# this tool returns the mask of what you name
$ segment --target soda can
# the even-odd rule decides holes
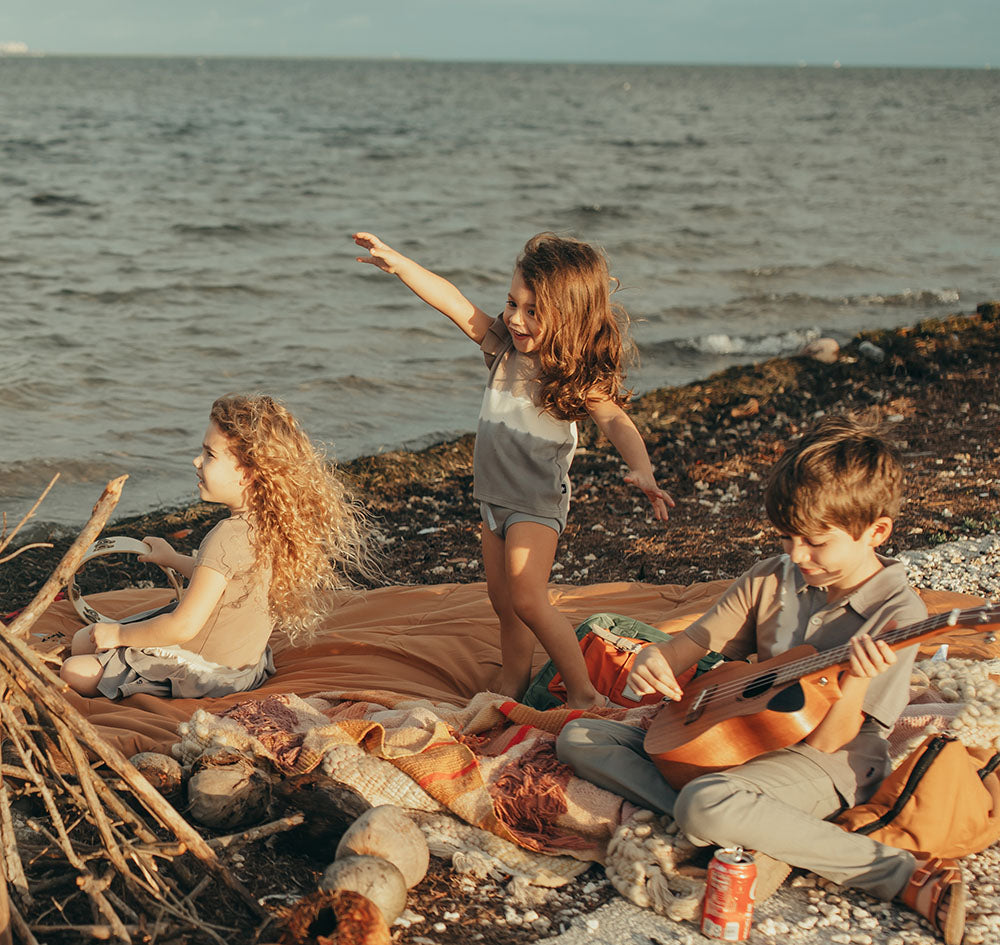
[[[757,871],[753,856],[738,847],[717,850],[708,866],[705,896],[703,902],[701,933],[708,938],[733,942],[744,941],[749,935],[752,920]]]

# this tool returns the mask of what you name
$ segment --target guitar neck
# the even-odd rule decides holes
[[[926,640],[957,626],[979,626],[983,628],[1000,621],[1000,604],[993,603],[966,610],[957,609],[929,617],[905,627],[885,630],[877,634],[874,638],[885,642],[894,650]],[[779,682],[790,682],[809,674],[830,668],[847,666],[852,651],[848,642],[805,658],[786,664],[777,671]]]

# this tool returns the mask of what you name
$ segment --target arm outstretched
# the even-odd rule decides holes
[[[358,232],[353,235],[354,242],[368,251],[368,256],[356,257],[358,262],[371,264],[388,273],[395,275],[422,300],[448,317],[471,339],[480,344],[494,319],[467,299],[452,283],[421,266],[413,260],[396,251],[373,234],[365,232]]]

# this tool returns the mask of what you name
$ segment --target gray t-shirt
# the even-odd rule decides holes
[[[883,568],[849,595],[830,604],[825,589],[809,586],[787,555],[781,555],[757,562],[727,589],[713,608],[683,631],[699,645],[739,660],[756,653],[760,662],[806,643],[821,651],[839,647],[861,631],[875,635],[890,621],[903,628],[927,617],[926,605],[908,585],[905,567],[895,559],[878,556]],[[866,718],[857,737],[837,751],[828,754],[801,743],[788,749],[808,756],[827,773],[848,805],[865,802],[890,769],[886,737],[908,700],[910,675],[918,649],[915,645],[897,652],[897,663],[871,681],[862,708]]]
[[[577,443],[576,423],[557,419],[537,406],[538,360],[534,355],[518,352],[502,319],[496,318],[481,344],[490,373],[481,408],[474,454],[474,499],[517,511],[565,521],[570,499],[569,469]]]

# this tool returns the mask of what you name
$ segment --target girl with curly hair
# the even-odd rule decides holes
[[[163,538],[145,537],[150,550],[138,559],[179,571],[190,583],[174,610],[134,622],[92,624],[76,632],[71,654],[62,667],[62,678],[83,695],[117,698],[140,692],[171,697],[216,696],[255,689],[275,672],[268,642],[273,629],[284,630],[294,644],[310,637],[329,606],[329,593],[349,586],[348,571],[372,577],[364,513],[348,496],[332,469],[284,406],[266,395],[231,395],[215,400],[200,454],[194,460],[201,500],[226,505],[231,513],[205,536],[195,557],[178,553]]]
[[[657,520],[665,521],[673,499],[657,486],[644,442],[623,408],[630,394],[623,387],[625,361],[630,348],[625,336],[626,314],[611,302],[611,279],[604,256],[588,244],[542,232],[528,241],[515,266],[504,313],[495,319],[466,299],[454,285],[391,248],[371,233],[358,232],[353,240],[369,253],[357,259],[396,276],[421,299],[447,316],[483,350],[490,373],[480,415],[474,458],[474,498],[480,502],[484,564],[490,600],[500,621],[502,665],[500,693],[519,699],[529,683],[535,639],[543,645],[565,682],[569,707],[583,709],[605,704],[590,680],[572,625],[548,601],[548,582],[559,536],[567,522],[570,490],[568,472],[577,441],[576,422],[589,415],[616,448],[630,469],[624,480],[646,494]]]

